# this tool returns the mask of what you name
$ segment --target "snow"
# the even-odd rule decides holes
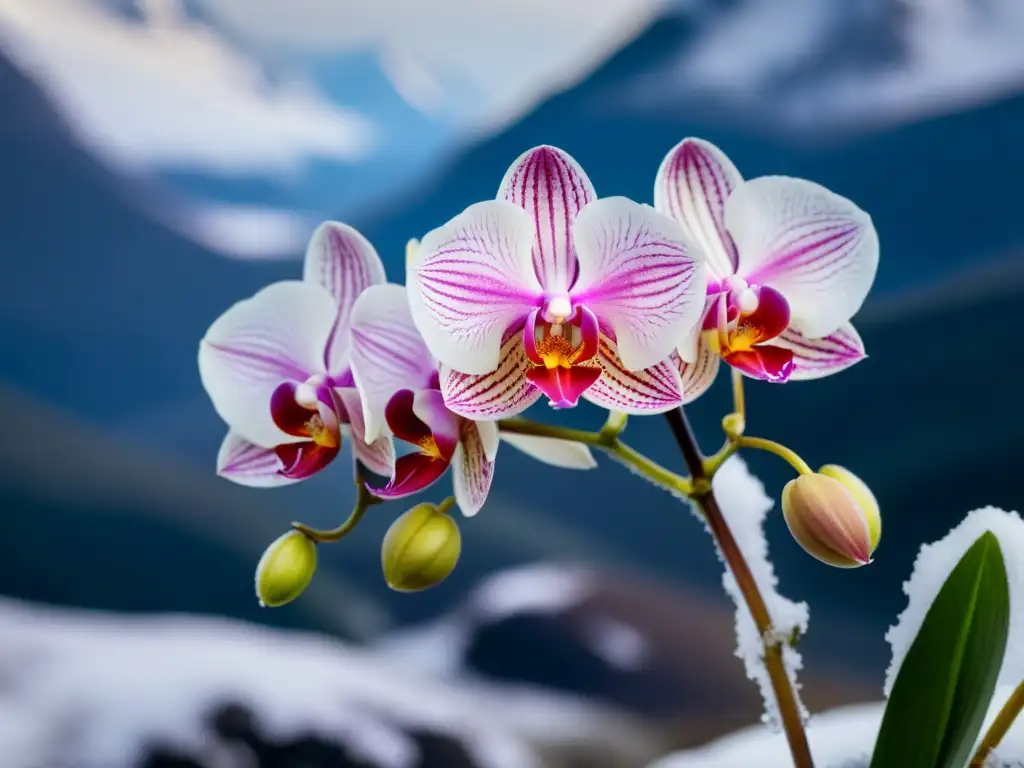
[[[768,547],[763,528],[766,515],[773,507],[773,501],[766,495],[763,484],[752,475],[739,457],[733,455],[715,474],[712,485],[724,517],[752,573],[767,607],[775,632],[775,641],[783,643],[783,660],[791,682],[798,695],[799,689],[795,674],[802,668],[802,658],[798,651],[785,641],[795,632],[802,636],[808,629],[809,611],[807,603],[795,603],[777,592],[778,581],[768,555]],[[724,588],[736,605],[737,656],[743,660],[747,676],[758,684],[765,702],[764,721],[776,729],[781,727],[777,702],[764,661],[764,641],[754,622],[731,571],[726,569],[723,579]],[[800,707],[805,719],[807,714],[801,702]]]
[[[908,604],[886,636],[892,650],[892,660],[886,675],[884,690],[887,697],[895,681],[899,668],[923,622],[925,616],[946,578],[972,544],[986,531],[991,531],[999,541],[1007,571],[1010,590],[1011,614],[1009,637],[999,681],[999,685],[1015,685],[1024,680],[1024,521],[1017,512],[1006,512],[992,506],[972,511],[942,540],[921,546],[911,577],[904,585],[904,592],[909,596]]]

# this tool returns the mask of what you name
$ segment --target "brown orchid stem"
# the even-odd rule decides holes
[[[372,494],[366,486],[366,473],[361,464],[357,464],[355,479],[357,494],[356,503],[348,518],[340,525],[334,529],[324,530],[316,529],[299,522],[292,522],[292,528],[301,532],[308,538],[317,543],[326,543],[337,542],[354,530],[370,507],[383,501],[379,498]]]
[[[1022,681],[1013,692],[1002,708],[982,739],[971,761],[970,766],[983,766],[988,758],[1004,737],[1024,707],[1024,681]]]
[[[682,407],[666,413],[666,418],[693,479],[693,491],[691,496],[701,509],[717,546],[735,579],[763,642],[764,660],[777,701],[782,724],[796,768],[813,768],[814,764],[807,739],[796,695],[783,662],[783,645],[777,638],[767,606],[750,569],[722,513],[711,487],[711,476],[706,472],[704,460],[691,427]]]

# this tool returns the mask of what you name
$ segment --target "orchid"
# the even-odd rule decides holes
[[[305,479],[327,466],[339,453],[344,432],[351,432],[355,457],[374,472],[389,474],[394,461],[392,442],[386,437],[365,442],[362,411],[351,371],[350,318],[357,296],[367,287],[385,281],[384,268],[373,246],[352,227],[329,221],[315,231],[306,251],[302,281],[278,281],[230,308],[212,324],[199,345],[200,378],[217,412],[229,428],[217,457],[217,474],[240,484],[259,487],[281,486]]]
[[[430,352],[439,360],[440,389],[448,408],[464,417],[493,420],[520,413],[545,395],[556,408],[574,407],[581,396],[601,406],[629,413],[660,413],[682,404],[685,386],[672,354],[679,338],[688,334],[701,317],[705,288],[703,255],[677,223],[651,208],[620,197],[598,199],[589,178],[573,158],[557,148],[542,145],[521,155],[507,171],[495,200],[477,203],[424,237],[408,271],[409,298],[413,316]]]
[[[452,466],[455,499],[466,516],[476,515],[485,502],[491,486],[499,441],[499,429],[494,421],[475,421],[448,410],[440,390],[437,364],[427,348],[412,319],[405,287],[388,284],[370,287],[356,300],[351,319],[351,357],[352,375],[361,398],[365,426],[364,439],[374,441],[393,435],[416,449],[396,459],[389,483],[383,487],[370,489],[380,499],[404,498],[428,488]],[[519,449],[543,461],[565,468],[589,469],[596,465],[587,447],[569,441],[516,435],[505,438]]]
[[[865,358],[864,344],[849,321],[862,304],[874,280],[880,255],[877,235],[869,216],[852,202],[806,180],[778,176],[744,180],[726,154],[705,140],[687,138],[674,147],[663,160],[655,181],[655,208],[677,220],[706,254],[709,274],[703,319],[693,333],[681,338],[679,354],[694,371],[692,397],[712,384],[721,359],[749,377],[775,382],[820,378],[840,371]]]

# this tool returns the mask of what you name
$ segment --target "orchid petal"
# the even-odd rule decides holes
[[[533,367],[526,356],[521,333],[517,332],[507,335],[501,349],[500,363],[494,372],[482,376],[462,374],[443,365],[439,367],[440,387],[447,407],[455,413],[473,420],[496,420],[513,416],[523,412],[541,398],[542,393],[527,380],[526,373]]]
[[[783,348],[792,351],[794,367],[789,380],[810,380],[825,377],[843,370],[866,358],[865,347],[858,333],[850,323],[845,323],[833,333],[820,339],[807,339],[792,328],[771,341],[770,346]]]
[[[367,288],[385,281],[384,267],[375,249],[365,237],[352,227],[338,222],[323,222],[314,232],[306,250],[303,277],[304,281],[317,283],[326,289],[336,302],[337,314],[326,351],[325,366],[331,374],[341,373],[348,363],[348,338],[347,331],[350,315],[357,297]]]
[[[454,495],[457,502],[464,515],[468,517],[476,514],[484,505],[492,483],[495,463],[487,458],[484,442],[481,436],[477,423],[465,419],[462,424],[461,439],[452,460]]]
[[[395,463],[394,443],[389,435],[382,435],[372,442],[367,442],[360,395],[355,388],[337,388],[334,393],[340,401],[351,433],[353,453],[356,459],[371,472],[380,476],[389,477],[393,474]]]
[[[683,405],[691,403],[707,391],[714,382],[719,371],[721,358],[717,352],[712,349],[702,335],[698,343],[696,359],[692,362],[686,362],[680,357],[675,358],[682,383],[684,395]]]
[[[640,371],[630,371],[624,367],[616,352],[614,343],[606,336],[602,335],[600,347],[597,358],[602,368],[602,376],[582,395],[585,399],[607,409],[638,415],[662,413],[682,405],[684,400],[683,384],[675,364],[669,359]]]
[[[750,349],[728,353],[724,357],[726,362],[749,377],[774,383],[783,383],[789,380],[794,370],[794,356],[792,350],[768,344],[755,346]]]
[[[340,449],[340,444],[335,446],[323,446],[311,441],[307,442],[283,444],[274,449],[283,466],[280,471],[284,476],[297,480],[305,479],[320,471],[330,464],[338,454]]]
[[[213,323],[200,343],[198,360],[200,377],[218,415],[235,431],[260,446],[271,447],[288,440],[273,422],[270,411],[270,397],[275,388],[284,381],[304,382],[310,375],[324,372],[324,350],[336,316],[335,302],[323,288],[314,284],[297,281],[285,281],[268,286],[249,299],[236,303]]]
[[[549,146],[538,146],[522,154],[508,170],[499,188],[498,198],[511,202],[527,211],[534,221],[533,265],[541,284],[548,293],[567,294],[576,274],[576,256],[571,234],[573,222],[582,208],[597,198],[593,185],[579,164],[563,150]]]
[[[433,360],[413,322],[406,291],[403,286],[387,284],[372,286],[364,291],[355,302],[351,317],[351,365],[354,382],[361,398],[361,410],[365,423],[367,441],[373,442],[386,431],[385,410],[388,400],[400,389],[418,390],[427,387],[435,371]]]
[[[476,422],[486,459],[491,462],[495,461],[496,456],[500,445],[500,435],[499,428],[496,422],[489,421]]]
[[[508,328],[520,322],[541,300],[541,288],[533,269],[530,254],[534,237],[532,218],[518,207],[506,201],[495,200],[474,204],[444,225],[424,236],[414,264],[408,272],[409,300],[413,318],[428,348],[439,361],[463,373],[480,375],[492,372],[499,364],[501,342]]]
[[[576,219],[574,234],[579,262],[579,278],[571,293],[574,303],[586,306],[614,331],[622,364],[630,371],[642,370],[666,360],[679,342],[701,319],[705,301],[706,269],[701,251],[693,244],[678,223],[651,208],[621,197],[601,199],[587,206]]]
[[[737,168],[718,147],[702,139],[686,138],[674,147],[665,157],[657,174],[654,193],[654,207],[680,223],[706,255],[710,271],[716,278],[723,278],[735,273],[738,261],[736,248],[725,224],[725,205],[731,193],[743,180]]]
[[[583,444],[567,440],[503,432],[500,439],[534,459],[549,465],[566,469],[584,470],[596,468],[597,463],[588,447]]]
[[[441,393],[436,390],[422,390],[415,392],[403,390],[394,395],[389,402],[386,411],[387,422],[395,437],[426,450],[435,449],[445,461],[449,461],[459,438],[459,418],[445,407]]]
[[[229,430],[222,443],[217,456],[217,474],[238,484],[250,487],[261,488],[285,486],[298,482],[297,478],[289,478],[279,472],[284,466],[273,449],[263,448],[250,442],[235,432]]]
[[[411,453],[396,459],[394,473],[390,482],[383,488],[368,487],[374,495],[384,499],[396,499],[406,497],[422,491],[441,478],[450,464],[450,460],[445,460],[419,453]]]
[[[752,284],[767,284],[781,292],[790,304],[793,328],[810,338],[827,336],[852,317],[862,305],[875,278],[879,259],[879,241],[870,216],[850,201],[812,182],[784,177],[765,177],[746,182],[735,190],[726,205],[726,222],[739,250],[739,274]]]
[[[559,366],[551,368],[544,366],[534,367],[527,371],[527,379],[547,397],[551,406],[560,409],[576,407],[579,399],[601,376],[601,367],[595,360],[586,363],[574,365],[568,368]]]

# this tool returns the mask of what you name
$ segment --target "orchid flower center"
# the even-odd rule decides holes
[[[443,460],[444,457],[440,449],[434,436],[431,434],[421,438],[416,443],[421,454],[435,460]]]
[[[271,398],[271,414],[276,424],[288,434],[309,438],[316,446],[334,449],[339,447],[341,442],[338,407],[325,378],[321,376],[314,376],[299,384],[285,383],[277,388]]]
[[[723,283],[724,290],[712,298],[704,324],[704,337],[710,347],[724,356],[734,353],[749,351],[758,345],[777,337],[788,327],[790,316],[789,304],[781,293],[767,286],[749,285],[743,278],[734,275],[727,278]]]
[[[578,361],[583,351],[582,332],[579,326],[570,324],[541,322],[536,325],[534,335],[534,341],[537,353],[546,368],[551,369],[559,367],[568,368]]]

